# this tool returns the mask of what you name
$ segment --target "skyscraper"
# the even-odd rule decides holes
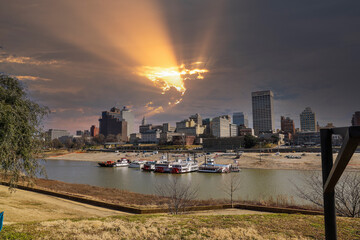
[[[111,134],[117,136],[120,134],[120,139],[123,141],[127,141],[127,123],[126,121],[122,119],[120,110],[117,108],[113,107],[110,111],[104,111],[102,112],[102,116],[99,120],[99,124],[100,128],[99,131],[101,135],[102,133],[105,137]]]
[[[306,131],[310,131],[315,132],[316,130],[316,118],[315,114],[310,107],[306,107],[304,111],[300,114],[300,121],[301,131],[305,132]]]
[[[127,123],[127,137],[129,138],[131,133],[135,132],[134,131],[134,116],[131,110],[130,110],[124,106],[122,110],[120,111],[121,117],[121,119],[125,120]]]
[[[290,133],[294,135],[295,133],[295,128],[294,121],[288,117],[281,116],[281,131],[285,133]]]
[[[358,111],[354,113],[352,119],[352,126],[360,126],[360,111]]]
[[[233,124],[236,124],[238,126],[244,126],[246,129],[248,126],[248,119],[247,114],[245,114],[242,112],[237,112],[233,113]]]
[[[273,103],[273,95],[272,91],[268,90],[266,91],[262,91],[252,92],[252,100],[253,122],[253,126],[255,134],[258,135],[263,132],[274,132],[275,128],[274,122]]]

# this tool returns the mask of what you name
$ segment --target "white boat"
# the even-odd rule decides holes
[[[154,171],[155,169],[155,167],[156,161],[149,161],[145,163],[144,164],[142,168],[143,171]]]
[[[139,168],[139,169],[143,168],[143,167],[145,163],[146,162],[142,161],[134,160],[136,161],[132,161],[129,165],[128,167],[131,168]]]
[[[197,163],[198,162],[190,161],[184,161],[184,162],[180,160],[181,161],[174,162],[172,165],[172,169],[171,173],[187,173],[191,172],[198,171],[199,167]]]
[[[213,173],[229,173],[231,170],[231,164],[215,164],[213,159],[211,159],[209,160],[200,166],[198,172]]]
[[[125,158],[121,158],[121,160],[117,160],[115,164],[115,167],[124,167],[129,166],[129,160]]]
[[[156,163],[155,166],[155,170],[154,170],[155,172],[164,173],[171,173],[172,169],[172,163],[167,161],[163,161],[163,162]]]

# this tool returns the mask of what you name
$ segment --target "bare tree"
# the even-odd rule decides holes
[[[350,217],[360,217],[360,174],[356,172],[345,172],[335,187],[335,204],[336,210],[339,215]],[[297,195],[301,198],[307,200],[316,205],[323,208],[323,188],[322,177],[320,172],[313,172],[310,176],[306,176],[304,179],[305,183],[303,187],[299,187],[298,185],[294,184],[297,191]]]
[[[168,203],[169,212],[173,214],[178,214],[185,211],[185,208],[190,205],[192,200],[196,199],[198,192],[198,187],[192,186],[191,183],[185,184],[180,182],[179,178],[174,176],[168,183],[160,184],[156,186],[155,190],[157,195],[168,198]]]
[[[231,205],[233,209],[234,206],[233,201],[235,193],[240,190],[240,186],[241,182],[240,175],[239,175],[236,173],[230,173],[230,177],[224,181],[223,185],[221,187],[222,191],[227,195],[230,197]]]

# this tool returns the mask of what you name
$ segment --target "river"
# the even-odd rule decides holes
[[[295,185],[302,188],[306,187],[303,180],[315,172],[311,171],[289,170],[249,169],[242,169],[240,173],[222,174],[200,173],[196,172],[179,175],[148,172],[144,172],[138,169],[134,169],[125,167],[111,168],[104,168],[98,167],[96,162],[53,160],[42,161],[47,173],[49,179],[58,180],[70,183],[86,184],[103,187],[123,189],[138,193],[149,194],[156,194],[155,188],[175,177],[179,179],[181,183],[187,183],[191,182],[191,185],[199,189],[198,194],[198,199],[217,199],[228,198],[224,190],[225,188],[229,188],[231,174],[236,174],[240,180],[240,186],[239,190],[235,192],[235,199],[250,200],[258,201],[271,199],[286,200],[290,203],[294,203],[299,205],[310,204],[297,196],[297,191]]]

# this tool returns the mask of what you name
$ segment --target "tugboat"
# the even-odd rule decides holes
[[[116,162],[112,161],[105,161],[107,162],[102,162],[98,163],[100,167],[114,167],[116,164]]]
[[[125,158],[120,159],[122,160],[118,160],[115,162],[116,161],[111,161],[101,162],[97,164],[101,167],[124,167],[129,165],[129,161]]]

